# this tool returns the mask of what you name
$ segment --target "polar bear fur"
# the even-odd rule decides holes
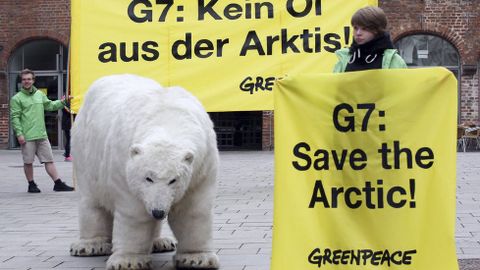
[[[174,250],[175,244],[171,239],[160,238],[161,222],[168,215],[168,222],[178,242],[174,263],[179,269],[215,269],[219,267],[218,258],[212,250],[212,210],[215,193],[218,158],[217,144],[212,122],[199,101],[181,87],[164,88],[153,80],[133,75],[114,75],[101,78],[93,83],[85,97],[84,103],[76,119],[72,132],[72,147],[74,171],[77,178],[81,199],[79,209],[80,239],[71,245],[71,254],[75,256],[92,256],[112,254],[107,262],[107,269],[148,269],[152,267],[150,252]]]

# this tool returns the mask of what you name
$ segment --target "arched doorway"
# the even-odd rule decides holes
[[[9,99],[19,91],[21,87],[21,83],[19,75],[21,71],[26,68],[33,70],[36,76],[35,82],[35,86],[46,94],[49,99],[53,100],[61,98],[66,88],[67,61],[68,53],[67,48],[60,43],[49,39],[44,39],[30,41],[24,44],[13,52],[8,63],[8,77]],[[50,142],[53,148],[62,148],[63,142],[63,137],[60,124],[61,116],[60,112],[45,112],[45,122]],[[9,148],[19,148],[18,142],[14,135],[13,130],[10,128]]]
[[[398,40],[395,45],[398,49],[400,54],[410,68],[421,67],[441,66],[448,69],[454,74],[458,81],[458,90],[459,94],[458,103],[458,110],[460,110],[460,88],[461,77],[460,56],[456,48],[449,42],[441,37],[429,34],[417,34],[406,36]],[[458,119],[460,119],[460,111],[458,113]]]

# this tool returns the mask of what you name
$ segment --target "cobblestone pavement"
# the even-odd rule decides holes
[[[77,192],[57,193],[52,191],[53,184],[40,164],[35,165],[35,179],[43,193],[38,194],[28,194],[19,151],[0,150],[0,269],[104,269],[107,256],[83,258],[69,256],[69,244],[78,238]],[[270,268],[273,210],[273,152],[221,152],[221,165],[217,198],[215,203],[214,244],[224,270],[266,270]],[[480,153],[458,153],[457,194],[457,227],[456,231],[457,253],[462,270],[480,270]],[[60,151],[54,151],[56,164],[63,178],[68,184],[72,184],[71,163],[63,161]],[[155,269],[172,269],[171,257],[173,252],[153,255]],[[171,235],[168,226],[165,235]]]

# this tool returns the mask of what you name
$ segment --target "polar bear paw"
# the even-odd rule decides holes
[[[210,252],[207,253],[186,253],[176,254],[174,257],[174,263],[177,270],[197,269],[208,270],[219,269],[219,260],[216,254]]]
[[[174,251],[176,248],[176,244],[174,240],[170,238],[166,237],[162,238],[158,238],[154,240],[153,244],[152,253],[157,253]]]
[[[150,256],[148,255],[118,254],[113,254],[108,260],[106,270],[118,270],[123,269],[123,270],[127,269],[132,270],[145,270],[152,269],[152,261]]]
[[[102,237],[98,237],[100,238],[96,238],[85,240],[80,240],[71,244],[70,252],[71,256],[78,256],[82,257],[93,256],[97,256],[110,255],[111,253],[112,245],[110,239]]]

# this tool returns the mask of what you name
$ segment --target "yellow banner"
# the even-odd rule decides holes
[[[200,99],[208,111],[273,110],[273,85],[276,77],[303,72],[330,72],[336,61],[333,51],[353,42],[350,26],[351,15],[358,9],[367,5],[377,5],[377,0],[272,0],[268,1],[220,0],[200,0],[196,1],[178,0],[71,0],[72,32],[71,41],[72,55],[71,76],[72,93],[75,97],[71,106],[76,112],[83,101],[83,95],[94,80],[106,75],[122,73],[132,73],[155,79],[164,86],[179,85],[189,90]]]
[[[378,269],[413,270],[458,270],[454,237],[455,227],[456,152],[457,82],[452,73],[442,68],[407,70],[380,70],[339,74],[296,75],[279,80],[275,95],[275,164],[274,221],[272,270],[310,269],[339,270],[374,270]]]

